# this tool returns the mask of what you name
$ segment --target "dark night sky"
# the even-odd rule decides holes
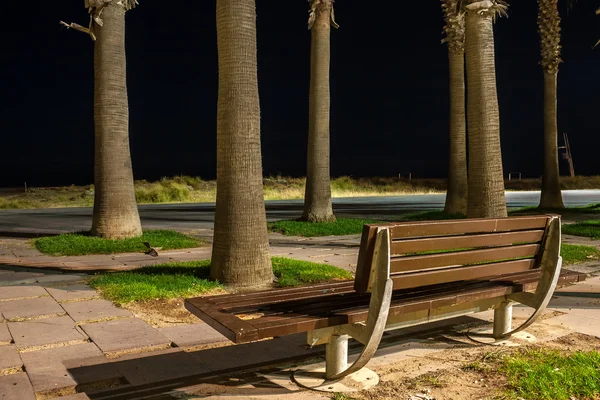
[[[439,0],[379,2],[374,7],[357,0],[338,0],[335,17],[342,28],[332,33],[332,105],[331,138],[333,175],[390,176],[409,171],[419,177],[445,177],[447,161],[448,88],[447,48],[440,44],[442,23]],[[93,181],[93,44],[87,35],[59,27],[59,19],[87,25],[88,19],[82,0],[46,2],[21,0],[4,3],[0,42],[0,114],[2,138],[0,186],[21,185],[25,180],[31,185],[86,184]],[[134,171],[137,179],[187,174],[213,179],[215,172],[215,130],[217,83],[216,35],[214,1],[164,2],[141,0],[140,6],[127,14],[128,83],[130,107],[130,131]],[[307,129],[310,32],[306,28],[308,6],[305,0],[257,0],[259,61],[259,83],[262,117],[263,166],[265,174],[304,175]],[[513,0],[509,19],[500,19],[496,25],[496,61],[501,120],[501,136],[505,171],[519,171],[528,177],[541,175],[542,130],[542,83],[536,23],[536,0]],[[591,50],[600,35],[600,19],[593,12],[597,4],[592,0],[582,0],[570,13],[563,12],[563,60],[559,78],[559,130],[569,132],[577,174],[599,174],[600,49]]]

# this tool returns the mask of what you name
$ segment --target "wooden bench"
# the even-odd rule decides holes
[[[307,331],[309,345],[326,344],[326,380],[338,380],[363,368],[377,349],[384,331],[406,327],[487,310],[494,309],[493,338],[503,339],[528,326],[544,311],[557,284],[564,285],[585,279],[585,275],[561,269],[560,244],[560,219],[557,215],[506,218],[394,223],[365,225],[362,235],[354,285],[350,282],[339,282],[258,292],[187,299],[185,303],[187,309],[235,343],[241,343]],[[519,327],[511,329],[512,302],[517,302],[534,308],[532,315]],[[347,351],[349,336],[366,345],[358,359],[347,367]]]

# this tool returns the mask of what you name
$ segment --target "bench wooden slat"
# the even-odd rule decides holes
[[[253,299],[267,297],[273,293],[277,293],[277,295],[284,294],[304,293],[308,290],[321,291],[325,290],[328,291],[334,291],[338,288],[344,288],[348,285],[348,281],[340,281],[338,282],[331,282],[309,285],[300,287],[280,288],[255,292],[242,293],[225,295],[208,296],[204,298],[212,301],[216,304],[223,305],[226,303],[235,302],[240,302],[249,299]]]
[[[391,251],[392,256],[410,253],[451,249],[500,246],[509,245],[520,243],[535,243],[540,242],[543,237],[544,230],[530,230],[523,231],[500,233],[466,235],[445,237],[412,239],[408,239],[392,242]]]
[[[415,298],[398,298],[394,296],[390,307],[390,316],[450,305],[458,304],[470,301],[507,295],[520,291],[519,285],[511,285],[505,284],[501,281],[489,281],[485,287],[478,285],[471,287],[466,287],[457,292],[453,289],[444,292],[432,293]],[[336,323],[332,323],[328,326],[338,325],[340,315],[347,319],[346,323],[357,323],[366,321],[368,313],[368,299],[365,299],[363,304],[344,309],[336,309],[332,315],[322,314],[321,316],[314,314],[310,316],[300,313],[291,313],[286,316],[265,317],[254,321],[254,326],[259,330],[261,337],[269,337],[266,335],[276,332],[279,325],[288,326],[299,320],[303,323],[304,329],[312,323],[317,323],[319,328],[325,327],[327,321],[335,319]],[[529,290],[535,289],[539,276],[539,271],[531,271],[528,279],[521,283]],[[573,282],[577,276],[565,274],[561,278],[561,284]]]
[[[351,292],[353,292],[352,281],[347,281],[342,285],[338,285],[334,287],[324,287],[317,289],[308,286],[305,291],[301,291],[292,293],[285,293],[281,294],[277,292],[277,290],[262,292],[262,295],[251,298],[247,298],[237,299],[235,296],[228,301],[223,302],[215,301],[216,306],[217,305],[225,310],[232,310],[241,307],[257,307],[263,304],[268,304],[284,302],[294,300],[308,299]]]
[[[509,236],[500,236],[513,232],[523,233],[534,230],[544,231],[549,220],[549,216],[527,216],[522,217],[491,219],[475,219],[417,222],[408,222],[364,225],[357,265],[354,288],[358,292],[363,293],[367,291],[370,274],[377,229],[383,226],[389,228],[392,240],[392,253],[397,254],[402,251],[401,246],[410,240],[417,250],[421,246],[433,246],[433,248],[416,251],[441,250],[449,250],[459,248],[464,245],[472,247],[465,238],[471,235],[499,235],[497,240],[502,241]],[[446,275],[450,280],[452,275]],[[432,244],[438,240],[439,244]],[[449,247],[440,247],[447,244]],[[400,250],[396,247],[400,245]]]
[[[258,340],[258,330],[245,321],[232,314],[224,312],[212,303],[201,298],[193,298],[191,299],[186,299],[184,303],[186,309],[197,316],[214,329],[229,339],[234,342]]]
[[[337,314],[343,311],[357,308],[361,309],[369,304],[370,296],[366,294],[349,293],[341,296],[328,297],[317,303],[305,301],[301,304],[293,302],[271,306],[265,309],[256,309],[251,311],[262,314],[262,317],[250,321],[255,327],[260,328],[264,324],[294,318],[298,316]],[[420,303],[420,299],[427,298],[436,298],[438,303],[448,297],[441,298],[439,293],[453,293],[454,297],[465,291],[496,286],[516,286],[513,281],[517,281],[516,287],[526,280],[534,283],[539,277],[539,271],[530,270],[525,273],[521,273],[506,275],[501,278],[493,278],[480,281],[446,283],[437,285],[395,291],[392,297],[392,302],[415,302]],[[242,312],[246,313],[251,310],[229,310],[235,313]],[[502,282],[507,279],[507,283]]]
[[[545,228],[548,220],[548,216],[528,216],[526,217],[503,218],[493,219],[476,219],[454,220],[426,222],[413,222],[390,224],[391,235],[392,239],[415,237],[441,236],[457,234],[503,232],[524,230],[539,229]]]
[[[365,322],[368,311],[368,296],[361,296],[364,300],[365,304],[343,314],[340,310],[336,310],[337,315],[308,316],[304,314],[290,313],[289,318],[282,319],[279,315],[272,319],[261,318],[253,320],[243,321],[233,315],[229,314],[234,320],[225,320],[220,318],[224,312],[220,310],[207,298],[186,299],[186,307],[194,314],[236,343],[242,343],[269,337],[308,331],[314,329],[338,325],[344,323]],[[410,309],[415,310],[419,307],[437,306],[444,303],[449,298],[453,299],[457,304],[481,298],[492,297],[510,294],[516,291],[525,290],[530,291],[535,289],[539,275],[539,270],[524,271],[507,276],[491,277],[488,282],[476,281],[467,284],[466,289],[457,292],[455,286],[447,284],[427,287],[425,291],[438,293],[427,299],[422,298],[420,303],[405,298],[392,303],[389,315],[396,315]],[[583,275],[574,271],[562,270],[559,284],[573,283],[585,279]],[[233,326],[238,335],[229,334],[224,330]],[[215,325],[210,322],[215,319],[220,319],[222,326]],[[190,302],[194,303],[197,307],[187,307]],[[402,294],[400,290],[396,298]],[[446,286],[446,291],[440,289]],[[234,319],[242,324],[237,324]]]
[[[432,285],[454,280],[458,277],[462,280],[470,280],[528,270],[536,266],[536,259],[526,259],[524,260],[510,261],[479,265],[468,266],[438,270],[411,273],[392,276],[394,290],[426,285]]]
[[[472,250],[435,254],[419,255],[404,257],[392,258],[390,262],[390,266],[392,274],[418,270],[426,270],[432,268],[458,266],[510,259],[524,257],[532,257],[536,255],[540,248],[540,244],[528,244],[523,245],[500,247],[488,249]]]

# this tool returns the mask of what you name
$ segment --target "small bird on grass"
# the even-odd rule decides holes
[[[158,257],[158,251],[157,253],[156,249],[152,248],[149,242],[143,242],[143,244],[149,249],[144,253],[146,254],[154,257]]]

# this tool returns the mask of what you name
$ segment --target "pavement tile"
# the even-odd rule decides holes
[[[598,277],[589,278],[582,282],[572,285],[560,288],[556,290],[556,293],[561,293],[565,292],[570,293],[589,293],[600,294],[600,276]]]
[[[55,287],[50,287],[46,289],[54,299],[60,302],[91,298],[98,295],[98,293],[88,285],[82,284],[76,284],[72,285],[63,286]]]
[[[15,346],[11,345],[7,346],[0,346],[0,371],[7,369],[18,368],[22,367],[23,364]]]
[[[128,317],[133,315],[130,311],[120,308],[115,307],[110,301],[97,299],[99,300],[79,301],[80,302],[67,303],[61,304],[67,312],[76,322],[80,322],[105,319],[111,317]]]
[[[141,319],[135,319],[126,319],[87,324],[80,326],[86,333],[98,346],[104,353],[111,353],[133,351],[149,347],[168,347],[172,342]]]
[[[245,344],[229,346],[189,352],[198,362],[204,363],[207,367],[216,372],[233,371],[243,368],[263,365],[276,364],[303,357],[314,356],[314,352],[302,346],[296,346],[292,344],[284,338],[277,338],[275,339]]]
[[[4,376],[0,376],[0,399],[5,400],[37,400],[31,384],[26,373],[23,372]]]
[[[156,383],[167,380],[204,374],[208,374],[212,371],[202,363],[197,362],[195,358],[180,349],[175,348],[171,348],[161,351],[129,355],[113,360],[113,364],[117,369],[126,379],[130,384],[135,385],[149,383]]]
[[[123,267],[123,264],[118,261],[110,260],[100,260],[94,261],[91,260],[87,261],[79,261],[63,262],[63,265],[73,270],[85,270],[101,268],[113,268],[118,269],[119,267]]]
[[[0,302],[0,309],[7,320],[10,320],[18,318],[29,318],[39,316],[55,314],[64,314],[65,311],[52,297],[48,296],[46,297],[18,300],[6,301]]]
[[[43,296],[47,296],[48,294],[45,289],[39,286],[34,286],[16,285],[14,286],[4,286],[0,287],[0,300],[4,300],[17,298],[32,297]]]
[[[571,296],[555,296],[554,295],[547,309],[573,314],[584,315],[600,319],[600,298],[577,297]]]
[[[12,340],[12,338],[8,329],[7,323],[5,322],[0,322],[0,346],[10,344]],[[2,320],[1,315],[0,313],[0,321]]]
[[[600,319],[592,318],[587,316],[572,314],[567,314],[542,321],[546,324],[563,327],[573,331],[593,336],[600,338]]]
[[[197,324],[189,324],[158,328],[158,331],[173,342],[180,347],[188,347],[220,342],[229,341],[229,340],[211,327],[204,323]]]
[[[36,279],[37,282],[43,285],[56,285],[67,284],[75,282],[81,281],[85,279],[83,275],[68,274],[47,274],[42,277]],[[62,268],[62,262],[61,265]]]
[[[4,274],[0,275],[0,287],[5,286],[14,286],[15,284],[34,283],[36,282],[36,278],[43,276],[43,273],[21,272],[15,272],[12,274]]]
[[[36,392],[49,392],[77,386],[81,388],[89,385],[104,383],[115,384],[122,381],[122,376],[93,343],[80,344],[31,352],[26,352],[21,354],[26,370]]]
[[[8,327],[18,348],[23,348],[48,345],[82,340],[83,341],[88,338],[77,329],[74,321],[68,316],[57,317],[21,322],[9,322]]]

